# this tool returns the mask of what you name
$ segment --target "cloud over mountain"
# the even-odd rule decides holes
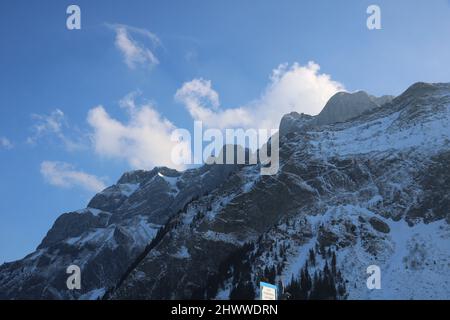
[[[290,66],[286,64],[281,64],[272,71],[269,83],[262,93],[260,97],[244,105],[233,108],[220,108],[219,95],[212,87],[211,81],[200,78],[194,79],[183,84],[181,88],[175,94],[176,101],[183,103],[193,119],[203,121],[205,126],[215,128],[264,128],[268,129],[277,128],[281,118],[284,114],[294,111],[314,115],[319,113],[329,98],[337,92],[344,90],[343,85],[331,79],[329,75],[320,72],[320,66],[312,61],[304,66],[295,63]]]
[[[88,122],[93,129],[92,140],[95,151],[98,155],[126,160],[132,168],[151,168],[154,166],[164,165],[174,167],[174,164],[171,159],[171,152],[175,142],[170,141],[172,132],[176,128],[170,121],[163,117],[148,103],[136,104],[135,100],[137,93],[131,93],[122,100],[120,104],[126,110],[128,117],[128,122],[122,122],[110,116],[103,106],[98,106],[90,110],[88,114]]]
[[[88,191],[94,192],[98,192],[102,190],[106,187],[104,182],[99,178],[94,175],[88,174],[82,171],[76,170],[74,166],[68,163],[63,162],[51,161],[43,161],[41,164],[40,172],[48,183],[55,186],[65,188],[80,187]]]

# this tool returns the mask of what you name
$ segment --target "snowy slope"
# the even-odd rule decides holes
[[[283,298],[293,297],[296,282],[307,269],[314,285],[307,290],[306,298],[323,297],[318,291],[320,280],[332,277],[337,289],[330,297],[340,299],[450,299],[450,293],[450,101],[450,84],[433,84],[417,83],[408,88],[403,94],[378,106],[341,119],[339,123],[315,124],[315,117],[293,113],[283,117],[280,127],[280,171],[274,176],[260,176],[260,165],[208,165],[183,172],[161,167],[148,171],[135,171],[124,174],[117,183],[95,196],[85,209],[61,215],[35,252],[21,260],[0,266],[0,299],[95,299],[99,298],[122,299],[227,299],[231,297],[257,298],[259,281],[268,281],[284,287]],[[83,287],[79,292],[67,291],[65,267],[76,263],[82,267]],[[367,267],[373,263],[381,268],[382,290],[367,290]],[[352,102],[352,110],[358,107],[359,97]]]

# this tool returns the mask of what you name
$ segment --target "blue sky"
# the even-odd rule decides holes
[[[291,102],[297,111],[315,111],[332,92],[344,88],[350,91],[363,89],[375,95],[398,94],[416,81],[448,82],[450,73],[450,1],[345,1],[345,7],[342,1],[193,1],[20,1],[6,0],[0,3],[0,195],[0,262],[17,259],[34,250],[60,213],[83,208],[100,187],[114,183],[124,171],[139,167],[149,167],[164,161],[164,140],[173,128],[193,128],[194,111],[215,110],[210,123],[234,121],[236,109],[243,108],[247,117],[254,111],[257,121],[270,120],[275,123]],[[66,7],[73,2],[81,7],[81,30],[66,30]],[[381,7],[382,29],[369,31],[366,26],[366,9],[372,3]],[[121,139],[130,140],[134,147],[130,149]],[[142,145],[157,139],[157,143],[148,148]],[[233,110],[230,121],[223,110]],[[143,134],[153,134],[157,137],[149,141]],[[308,89],[310,83],[317,85],[318,91]],[[283,99],[284,91],[293,98]],[[313,109],[305,101],[317,104]]]

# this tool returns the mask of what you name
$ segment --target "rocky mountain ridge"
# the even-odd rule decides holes
[[[395,99],[387,98],[381,106],[365,93],[339,94],[331,99],[324,111],[327,117],[291,113],[283,117],[280,126],[280,170],[275,176],[260,176],[259,165],[211,165],[181,172],[166,168],[130,172],[123,175],[117,184],[106,189],[94,197],[85,209],[61,215],[35,252],[21,260],[0,265],[0,299],[126,299],[255,298],[258,294],[257,284],[263,279],[285,288],[286,298],[336,298],[340,299],[383,298],[393,299],[430,298],[448,299],[450,295],[450,131],[450,84],[416,83]],[[366,267],[372,264],[379,265],[383,273],[383,289],[371,291],[366,288]],[[80,265],[82,272],[82,290],[68,290],[65,285],[67,276],[65,268],[72,264]],[[337,119],[334,112],[339,109],[345,117]]]

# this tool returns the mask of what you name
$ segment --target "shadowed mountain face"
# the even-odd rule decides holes
[[[256,298],[259,280],[282,284],[296,298],[450,299],[450,240],[450,85],[417,83],[396,98],[385,99],[381,107],[364,92],[336,94],[317,117],[294,113],[284,116],[280,125],[280,170],[274,176],[260,176],[260,165],[212,165],[182,172],[165,168],[125,173],[117,183],[94,197],[85,209],[61,215],[35,252],[18,261],[0,266],[0,298],[7,299],[94,299],[98,298],[125,299]],[[382,272],[383,290],[369,291],[366,286],[366,267],[377,264]],[[82,273],[82,290],[68,290],[66,268],[72,264],[80,266]],[[298,295],[294,285],[297,277],[308,279],[304,274],[311,274],[312,284]],[[320,285],[314,274],[326,276],[330,274],[335,290]]]
[[[236,171],[238,166],[228,165],[206,166],[199,169],[186,171],[182,173],[163,167],[155,168],[150,171],[137,171],[125,173],[116,184],[96,195],[89,203],[86,209],[62,214],[55,222],[35,252],[19,261],[3,264],[0,268],[0,299],[10,298],[25,299],[33,298],[54,299],[95,299],[104,294],[106,288],[115,285],[136,257],[141,254],[167,220],[190,202],[224,183],[232,172]],[[82,291],[68,291],[66,285],[66,268],[74,263],[82,268]]]
[[[370,99],[379,106],[383,106],[383,105],[392,101],[395,97],[396,96],[389,95],[385,95],[378,97],[370,95]]]
[[[376,98],[371,98],[368,94],[363,91],[359,91],[354,93],[340,92],[331,97],[324,108],[316,118],[316,123],[319,125],[325,125],[345,121],[360,115],[365,112],[380,106],[376,102]]]

